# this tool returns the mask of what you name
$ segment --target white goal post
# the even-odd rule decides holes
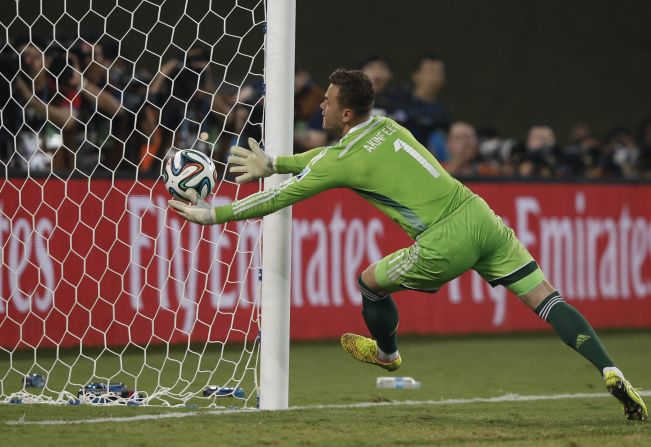
[[[290,207],[263,218],[263,246],[262,253],[263,265],[261,325],[261,386],[260,409],[284,409],[288,408],[289,360],[291,241],[292,215]],[[265,54],[265,73],[266,79],[265,142],[272,156],[292,154],[293,144],[293,118],[295,39],[296,0],[270,0],[268,4],[267,32]],[[265,179],[265,189],[278,185],[285,176],[276,175]]]

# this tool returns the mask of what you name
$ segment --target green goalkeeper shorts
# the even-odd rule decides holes
[[[381,287],[388,292],[407,289],[435,292],[444,284],[471,269],[475,270],[492,286],[502,285],[520,297],[544,281],[544,275],[528,251],[520,242],[515,235],[492,210],[482,198],[474,194],[459,206],[455,211],[420,234],[413,245],[390,254],[377,263],[375,271],[376,280]]]

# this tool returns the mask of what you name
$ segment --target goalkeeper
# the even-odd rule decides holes
[[[397,344],[398,312],[390,294],[408,289],[437,292],[445,283],[473,268],[493,286],[502,285],[517,295],[519,299],[553,327],[564,342],[594,365],[603,377],[607,389],[622,403],[627,419],[647,419],[647,410],[642,399],[610,358],[592,327],[576,309],[564,301],[560,293],[549,284],[535,261],[511,231],[485,202],[444,170],[434,156],[413,137],[410,132],[390,119],[370,115],[374,99],[371,83],[361,71],[338,69],[329,76],[330,83],[322,103],[323,128],[342,135],[341,140],[335,145],[291,156],[268,157],[253,139],[249,139],[250,150],[234,146],[229,160],[231,172],[240,173],[236,181],[241,183],[280,173],[296,174],[275,187],[213,209],[204,202],[194,205],[171,199],[169,203],[182,217],[200,224],[215,224],[263,216],[332,188],[347,187],[360,195],[400,225],[414,241],[413,245],[395,252],[366,268],[358,279],[363,305],[362,315],[373,339],[354,334],[344,334],[341,339],[342,347],[356,359],[392,371],[397,370],[402,363]]]

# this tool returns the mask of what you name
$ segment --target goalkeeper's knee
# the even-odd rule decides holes
[[[365,299],[371,301],[379,301],[386,298],[390,296],[388,293],[376,291],[367,286],[363,279],[361,274],[358,278],[358,282],[362,296]]]

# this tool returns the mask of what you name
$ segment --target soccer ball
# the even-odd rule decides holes
[[[217,182],[217,173],[213,161],[203,153],[197,150],[189,149],[184,149],[177,152],[166,161],[163,173],[163,178],[166,188],[175,198],[179,198],[193,202],[196,198],[205,199],[209,193],[213,190]],[[191,190],[196,192],[196,197]]]

